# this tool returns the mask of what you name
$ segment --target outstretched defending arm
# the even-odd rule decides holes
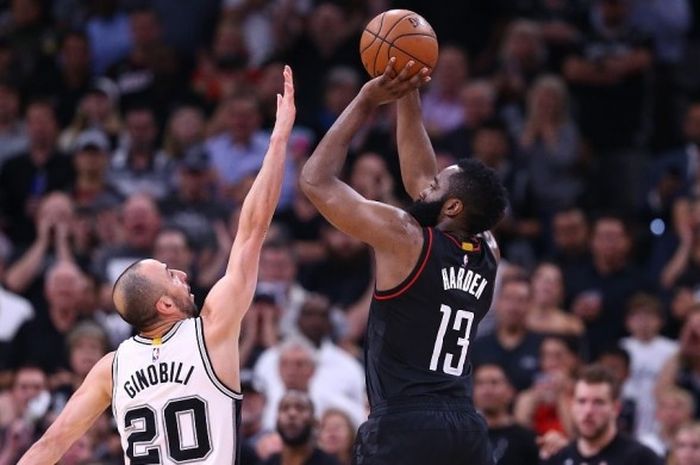
[[[202,318],[206,321],[207,336],[215,338],[231,336],[231,328],[237,328],[252,299],[257,279],[260,251],[279,199],[284,173],[284,167],[288,140],[294,123],[296,112],[294,101],[294,91],[292,71],[288,65],[284,68],[284,95],[277,98],[277,111],[275,125],[271,135],[269,147],[260,170],[242,205],[236,236],[233,242],[225,275],[215,284],[206,299],[202,311]]]
[[[19,461],[18,465],[43,465],[56,463],[73,443],[85,433],[110,404],[112,399],[112,361],[114,356],[113,352],[103,357],[91,370],[80,387],[69,400],[62,412],[46,432],[29,450]]]

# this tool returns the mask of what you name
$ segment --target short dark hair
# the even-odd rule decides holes
[[[618,400],[620,397],[620,386],[614,376],[606,367],[596,362],[595,364],[589,365],[580,370],[576,378],[576,382],[583,382],[587,384],[609,384],[611,393],[613,400]]]
[[[652,294],[644,292],[638,292],[631,296],[627,303],[627,311],[626,316],[629,316],[640,313],[644,313],[651,314],[663,320],[664,314],[661,300]]]
[[[165,290],[155,284],[140,272],[141,261],[137,261],[125,269],[115,282],[113,289],[113,298],[118,288],[124,297],[124,306],[119,313],[124,320],[131,325],[138,331],[142,331],[148,328],[158,320],[158,314],[156,308],[156,303],[161,296],[165,294]]]
[[[461,159],[456,165],[461,169],[451,176],[448,196],[454,196],[463,202],[466,214],[465,226],[467,234],[476,234],[492,228],[503,216],[507,203],[507,194],[496,172],[479,161],[472,159]]]

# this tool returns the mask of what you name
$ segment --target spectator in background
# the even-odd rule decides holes
[[[579,336],[583,333],[584,328],[580,319],[576,316],[566,312],[561,307],[564,297],[564,285],[562,271],[556,264],[549,262],[542,262],[536,267],[532,276],[532,287],[533,291],[532,308],[528,315],[527,324],[529,330],[539,333]]]
[[[590,351],[591,359],[595,359],[603,348],[611,341],[616,341],[624,335],[624,312],[628,299],[636,292],[645,288],[645,276],[632,262],[633,239],[629,224],[620,216],[603,214],[599,216],[594,223],[590,247],[592,257],[590,262],[574,271],[567,278],[567,284],[573,297],[571,311],[584,321],[586,327],[584,339]]]
[[[267,354],[263,354],[255,368],[255,375],[264,391],[267,400],[263,420],[263,428],[272,429],[279,402],[286,390],[301,390],[310,396],[319,415],[329,408],[339,408],[351,417],[355,426],[360,424],[367,418],[364,403],[348,396],[344,382],[352,377],[350,373],[337,377],[343,371],[336,365],[328,365],[329,357],[319,358],[319,351],[302,336],[291,336],[279,345],[268,350]],[[267,359],[272,358],[277,360],[277,365],[269,366]],[[282,383],[277,384],[277,376]],[[343,363],[347,370],[348,363]]]
[[[590,234],[589,227],[585,212],[579,207],[569,207],[554,213],[550,225],[552,238],[551,243],[550,260],[555,263],[561,268],[565,289],[565,302],[568,303],[571,294],[570,285],[573,278],[578,270],[590,261]]]
[[[352,100],[359,90],[362,83],[359,73],[353,68],[346,66],[338,66],[330,69],[325,78],[322,102],[312,127],[319,139],[328,130],[338,117]]]
[[[307,393],[297,390],[290,390],[280,399],[276,424],[277,430],[282,440],[283,445],[281,453],[273,454],[263,465],[291,465],[295,464],[306,465],[336,465],[340,464],[335,458],[327,454],[316,446],[314,409],[314,404]]]
[[[59,138],[59,147],[65,152],[74,151],[76,139],[86,130],[96,130],[105,134],[109,142],[109,153],[116,147],[118,137],[122,130],[122,123],[118,108],[119,91],[115,84],[107,78],[101,77],[94,80],[85,92],[80,100],[76,105],[75,113],[69,125],[62,132]]]
[[[51,421],[60,414],[68,400],[77,390],[83,382],[89,371],[109,350],[109,344],[106,332],[97,324],[88,319],[77,324],[68,334],[66,340],[66,347],[68,354],[69,372],[52,386],[52,403],[50,413],[52,417]]]
[[[676,355],[668,359],[664,365],[658,377],[655,392],[657,399],[664,392],[675,386],[686,390],[692,395],[695,407],[694,418],[700,418],[700,388],[696,381],[700,373],[700,308],[697,304],[692,306],[685,320],[679,336],[679,349]]]
[[[538,452],[534,433],[530,430],[516,424],[510,411],[515,394],[513,387],[510,383],[503,368],[494,364],[485,364],[480,366],[475,370],[474,383],[474,403],[476,408],[484,417],[487,423],[489,440],[493,454],[493,458],[496,465],[535,465],[539,463]]]
[[[33,241],[36,233],[33,222],[41,197],[51,191],[69,189],[73,182],[74,174],[71,160],[57,151],[56,144],[58,129],[54,108],[46,101],[34,101],[28,105],[25,112],[29,142],[29,150],[7,161],[0,170],[0,214],[9,238],[17,245],[27,245]]]
[[[300,282],[306,289],[326,295],[334,305],[345,307],[350,305],[359,300],[372,279],[372,266],[370,249],[365,243],[339,230],[330,224],[326,222],[321,228],[321,242],[325,249],[325,256],[323,260],[306,266],[301,275]]]
[[[82,132],[78,135],[74,143],[73,163],[76,177],[72,193],[76,206],[81,207],[87,207],[93,205],[97,199],[103,196],[111,196],[116,200],[120,196],[108,182],[107,175],[109,165],[110,151],[109,141],[105,134],[98,130],[93,129]]]
[[[619,410],[619,388],[614,378],[600,365],[593,365],[586,368],[578,375],[574,390],[571,412],[577,435],[564,449],[545,462],[548,465],[561,465],[604,462],[611,464],[633,463],[637,465],[661,465],[662,462],[656,454],[645,446],[619,433],[617,426],[617,414]]]
[[[244,443],[255,451],[258,445],[258,441],[267,435],[270,431],[263,429],[262,423],[266,400],[265,394],[257,387],[257,383],[250,371],[242,371],[241,392],[245,397],[246,401],[241,405],[241,435]],[[257,461],[257,457],[255,457],[251,462]],[[242,464],[246,461],[242,459]]]
[[[659,394],[658,399],[658,406],[655,413],[656,420],[654,429],[639,436],[639,440],[644,444],[656,452],[660,457],[665,458],[671,450],[673,446],[673,442],[680,428],[692,420],[695,409],[695,403],[692,396],[686,391],[676,388],[671,388]]]
[[[618,414],[617,426],[619,431],[629,436],[633,436],[636,428],[637,422],[636,413],[637,409],[635,392],[636,388],[630,381],[631,369],[631,358],[628,352],[624,349],[618,346],[613,345],[604,349],[597,357],[596,362],[605,368],[614,378],[620,387],[620,410]]]
[[[250,369],[255,368],[262,354],[270,353],[270,349],[274,349],[280,341],[279,325],[281,310],[277,302],[277,298],[274,294],[268,293],[264,290],[256,290],[251,306],[244,318],[241,330],[240,353],[240,366]],[[271,366],[271,372],[266,374],[274,377],[275,369]],[[277,365],[276,361],[272,365]]]
[[[568,93],[564,81],[555,75],[545,75],[536,79],[528,93],[527,112],[525,123],[519,142],[521,155],[529,173],[534,196],[540,209],[539,213],[544,221],[548,221],[552,214],[562,208],[574,205],[582,194],[583,186],[577,172],[580,153],[579,137],[577,127],[570,117],[568,103]]]
[[[645,147],[649,116],[649,105],[648,80],[653,61],[650,42],[647,36],[630,26],[630,0],[595,0],[592,5],[590,29],[581,42],[577,51],[566,58],[561,71],[570,84],[578,110],[578,120],[582,134],[593,152],[595,165],[592,175],[596,182],[594,203],[601,206],[606,205],[621,208],[635,206],[638,201],[644,155],[641,151]],[[614,178],[605,175],[612,172],[618,173]]]
[[[520,391],[529,388],[534,381],[538,368],[538,355],[542,337],[531,332],[527,328],[526,323],[532,300],[532,288],[530,283],[526,278],[514,278],[501,282],[500,290],[494,299],[494,309],[496,313],[496,327],[494,333],[477,338],[473,343],[471,358],[472,362],[475,367],[485,364],[495,364],[501,366],[509,374],[509,378],[516,390]]]
[[[121,208],[121,220],[120,227],[124,229],[122,242],[98,249],[94,261],[95,272],[102,282],[102,295],[101,302],[104,308],[112,308],[112,302],[111,295],[112,287],[118,276],[131,264],[140,259],[152,256],[156,238],[161,227],[161,216],[157,206],[152,198],[143,194],[134,194],[125,201]]]
[[[249,54],[240,25],[236,22],[225,18],[220,20],[215,29],[211,50],[199,54],[197,68],[193,77],[192,87],[208,105],[214,105],[245,90],[247,86],[246,66]]]
[[[206,140],[206,146],[211,156],[212,164],[219,176],[218,180],[220,193],[225,198],[229,198],[233,195],[237,185],[242,183],[246,177],[256,172],[262,165],[262,160],[269,141],[269,134],[261,129],[262,122],[259,104],[254,94],[250,93],[234,95],[222,103],[222,110],[225,126],[225,132]],[[287,160],[279,208],[287,208],[294,197],[296,178],[292,160]]]
[[[75,258],[70,241],[70,232],[74,217],[74,206],[69,196],[62,192],[53,192],[42,199],[36,216],[38,233],[34,241],[8,268],[5,283],[9,289],[27,297],[41,313],[45,307],[45,302],[43,298],[44,288],[44,275],[48,267],[56,261],[63,261],[74,262]]]
[[[700,463],[700,423],[695,422],[682,425],[675,437],[673,443],[669,463],[676,465],[695,465]]]
[[[467,158],[472,155],[473,137],[479,127],[495,118],[497,98],[496,90],[492,83],[485,79],[476,79],[463,84],[460,90],[459,99],[462,110],[462,121],[460,125],[445,133],[437,139],[438,146],[446,150],[458,159]]]
[[[173,110],[167,123],[163,147],[169,158],[179,161],[183,159],[190,149],[203,143],[205,134],[206,124],[206,119],[204,113],[199,107],[192,105],[183,105]]]
[[[543,339],[540,348],[540,370],[532,387],[519,394],[514,409],[514,415],[516,420],[520,425],[532,429],[538,436],[542,436],[551,431],[557,431],[567,436],[571,436],[573,429],[570,413],[570,405],[573,392],[574,379],[579,366],[578,354],[573,340],[555,336],[548,336]]]
[[[92,51],[93,63],[93,69],[96,75],[102,75],[111,66],[127,55],[132,48],[132,39],[128,16],[120,10],[118,0],[97,0],[92,4],[93,13],[86,23],[86,30]]]
[[[654,416],[655,406],[654,385],[666,361],[677,353],[678,347],[676,342],[660,335],[660,331],[663,325],[663,310],[661,301],[652,295],[641,293],[635,295],[629,300],[625,323],[630,336],[623,338],[619,344],[629,353],[631,360],[631,372],[628,383],[634,387],[631,392],[635,399],[636,409],[635,417],[636,421],[635,436],[640,437],[654,430]]]
[[[19,367],[14,371],[12,381],[9,389],[0,393],[0,431],[6,431],[10,425],[17,420],[27,417],[26,412],[31,400],[36,398],[40,395],[46,396],[48,387],[47,375],[42,369],[35,365],[28,364]]]
[[[465,114],[463,104],[461,100],[461,90],[469,76],[467,55],[463,49],[455,45],[450,44],[441,47],[437,64],[432,74],[432,80],[422,99],[422,105],[423,119],[428,133],[431,137],[438,138],[459,127],[464,121]]]
[[[32,80],[31,94],[50,96],[55,100],[57,119],[60,127],[64,127],[72,120],[78,104],[90,85],[92,76],[89,38],[84,33],[76,31],[70,31],[63,36],[60,45],[60,49],[53,60],[37,72],[37,77]]]
[[[506,122],[509,129],[509,133],[517,138],[523,128],[527,93],[528,89],[537,77],[546,70],[547,60],[547,51],[539,25],[535,22],[524,19],[518,19],[509,24],[501,44],[498,67],[495,73],[494,81],[499,98],[499,106],[502,107],[501,114]]]
[[[197,252],[207,249],[217,252],[217,224],[225,222],[230,214],[229,208],[214,196],[214,179],[215,174],[212,168],[210,152],[202,145],[194,145],[187,148],[177,163],[175,187],[168,196],[161,201],[159,205],[166,222],[181,228],[186,232]]]
[[[10,345],[8,358],[10,366],[15,368],[27,363],[33,363],[38,365],[46,372],[52,375],[69,367],[65,349],[67,334],[74,328],[77,321],[77,304],[82,287],[83,275],[77,266],[70,262],[64,261],[59,261],[47,270],[45,284],[45,294],[48,305],[47,311],[22,325]]]
[[[388,169],[386,161],[380,154],[373,152],[363,152],[357,156],[351,167],[348,184],[365,198],[397,206],[401,203],[394,197],[394,179]]]
[[[0,80],[0,168],[6,160],[28,149],[28,141],[26,125],[20,118],[20,96],[18,86],[8,80]]]
[[[121,196],[128,197],[137,193],[146,193],[158,199],[165,197],[168,192],[171,167],[171,163],[165,153],[159,149],[157,144],[158,128],[154,112],[150,107],[142,106],[135,106],[126,110],[125,121],[126,134],[123,143],[113,154],[109,177],[109,181]]]
[[[296,96],[299,110],[298,119],[301,125],[312,126],[313,116],[317,114],[322,102],[322,87],[317,85],[318,79],[324,76],[328,70],[335,66],[344,65],[354,67],[362,77],[367,72],[363,69],[357,47],[359,40],[361,23],[354,14],[353,5],[349,3],[323,0],[314,5],[305,20],[305,27],[297,34],[278,44],[281,60],[296,69],[298,86]],[[292,15],[288,17],[280,16],[280,22],[286,22]],[[294,9],[293,1],[287,6],[281,8]],[[280,24],[284,27],[290,25]]]
[[[188,276],[188,282],[190,286],[190,292],[194,295],[195,303],[201,308],[209,288],[201,285],[199,278],[199,270],[196,264],[196,253],[188,236],[185,231],[175,226],[165,226],[159,230],[154,243],[153,254],[153,258],[162,262],[172,269],[184,271]]]
[[[341,410],[333,409],[327,409],[320,418],[318,429],[318,447],[326,453],[335,457],[340,465],[350,465],[352,462],[352,453],[356,432],[356,427],[349,416]]]

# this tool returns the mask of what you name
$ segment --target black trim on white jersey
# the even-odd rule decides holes
[[[171,338],[173,337],[181,325],[183,321],[179,321],[173,325],[161,338],[161,343],[165,343]],[[153,344],[153,338],[146,337],[141,335],[135,335],[132,339],[137,342],[142,344],[149,345]]]
[[[118,388],[117,384],[118,378],[118,348],[114,351],[114,355],[112,363],[112,399],[111,403],[112,409],[112,413],[115,420],[118,419],[116,407],[117,388]]]
[[[195,319],[196,332],[199,350],[201,358],[205,367],[205,371],[212,382],[222,393],[236,400],[242,400],[242,393],[233,390],[229,388],[216,376],[207,351],[203,330],[203,322],[200,316]]]

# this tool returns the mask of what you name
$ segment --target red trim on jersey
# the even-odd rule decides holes
[[[422,273],[429,259],[431,251],[433,239],[433,233],[431,228],[427,228],[428,234],[428,240],[425,255],[421,264],[415,271],[412,278],[404,285],[399,289],[387,295],[378,295],[378,291],[375,290],[374,297],[377,300],[388,300],[399,296],[407,291],[415,282]]]

